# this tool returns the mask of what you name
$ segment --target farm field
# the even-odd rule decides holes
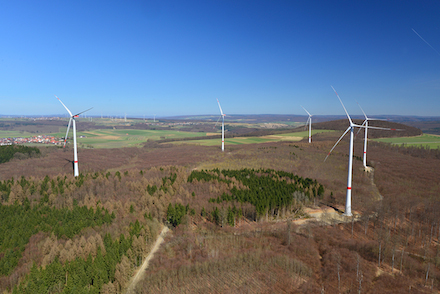
[[[272,135],[257,137],[243,137],[225,138],[225,144],[237,145],[246,144],[265,143],[269,142],[290,141],[300,141],[303,139],[308,137],[308,131],[301,132],[297,132]],[[214,146],[218,145],[221,139],[217,138],[215,139],[198,140],[194,140],[182,141],[176,142],[176,144],[184,143],[189,144],[195,144],[205,146]],[[317,131],[312,130],[312,136],[319,133],[334,132],[331,130],[315,130]]]
[[[186,132],[175,130],[148,130],[126,129],[99,129],[89,131],[77,132],[77,138],[79,147],[106,148],[118,148],[139,146],[148,140],[179,139],[183,138],[200,137],[211,135],[221,135],[220,131],[216,133],[196,132]],[[237,145],[284,141],[299,141],[308,137],[308,131],[296,132],[256,137],[238,137],[224,139],[228,144]],[[178,141],[177,144],[183,143],[190,144],[195,144],[205,146],[213,146],[218,145],[219,139],[215,139]],[[39,135],[38,134],[20,131],[0,131],[0,137],[29,137]],[[312,136],[319,133],[332,132],[329,130],[312,130]],[[60,132],[49,134],[60,138],[65,136],[65,132]],[[69,132],[68,144],[72,144],[72,132]]]
[[[18,131],[14,131],[0,130],[0,138],[8,138],[25,137],[29,137],[38,135],[40,134],[33,134],[28,132]]]
[[[115,129],[111,130],[97,130],[82,132],[78,132],[78,143],[88,146],[92,146],[95,148],[111,148],[132,147],[145,142],[150,139],[152,140],[171,139],[206,136],[206,133],[199,133],[175,131],[151,130],[140,130]]]
[[[427,134],[424,134],[420,136],[410,137],[386,138],[375,139],[375,141],[390,143],[399,145],[403,144],[407,146],[420,146],[427,147],[431,149],[435,149],[440,148],[440,136]]]
[[[132,147],[145,142],[150,139],[153,140],[157,140],[175,138],[195,137],[206,136],[206,133],[183,132],[174,130],[148,130],[126,129],[97,129],[95,130],[77,132],[77,138],[79,147],[108,148],[115,148]],[[14,131],[0,131],[0,137],[31,137],[39,134]],[[65,136],[65,128],[64,132],[52,133],[50,135],[61,138]],[[69,132],[68,144],[73,144],[72,131]]]

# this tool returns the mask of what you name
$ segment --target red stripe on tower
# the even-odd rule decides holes
[[[347,187],[347,190],[351,190],[351,187]]]

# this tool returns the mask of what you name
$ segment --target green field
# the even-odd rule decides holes
[[[18,131],[8,131],[0,130],[0,138],[9,138],[26,137],[30,137],[39,135],[43,135],[41,134],[33,134],[28,132]]]
[[[244,144],[264,143],[268,142],[285,141],[299,141],[303,139],[308,137],[308,131],[304,131],[302,132],[298,132],[288,133],[273,135],[258,137],[245,137],[225,138],[225,144],[235,145]],[[221,139],[217,138],[218,139],[196,140],[192,140],[175,142],[178,144],[182,143],[202,145],[205,146],[213,146],[221,144]],[[319,133],[328,132],[334,132],[331,130],[312,130],[312,136]]]
[[[78,143],[87,146],[92,146],[95,148],[115,148],[135,146],[145,142],[150,139],[152,140],[171,139],[191,137],[195,137],[206,136],[206,133],[196,133],[175,131],[151,130],[135,130],[123,129],[125,130],[117,129],[110,130],[96,130],[84,132],[78,132]]]
[[[420,146],[427,147],[433,149],[435,149],[440,148],[440,136],[425,134],[421,136],[409,137],[389,138],[373,139],[376,141],[389,143],[408,146]]]
[[[117,148],[137,146],[149,140],[176,139],[207,136],[206,132],[183,132],[176,130],[148,130],[126,129],[98,129],[93,131],[77,132],[77,138],[79,147],[108,148]],[[308,130],[301,132],[289,133],[256,137],[246,137],[226,138],[225,142],[232,145],[260,143],[280,141],[299,141],[308,136]],[[220,138],[216,139],[177,141],[176,144],[183,143],[194,144],[208,146],[214,146],[219,144]],[[13,131],[0,131],[0,137],[29,137],[39,135],[25,132]],[[49,134],[60,138],[65,136],[65,129],[60,132]],[[312,136],[318,133],[327,132],[329,130],[313,130]],[[69,139],[67,143],[71,144],[73,140]],[[71,139],[72,131],[69,131],[69,136]],[[211,136],[213,133],[209,133]],[[215,133],[219,135],[220,133]]]

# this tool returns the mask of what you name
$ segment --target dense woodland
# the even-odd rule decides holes
[[[163,245],[150,263],[144,278],[136,288],[135,293],[274,293],[431,293],[440,290],[440,223],[438,154],[421,149],[406,149],[379,143],[369,144],[368,165],[374,167],[374,173],[368,174],[362,170],[362,139],[356,138],[353,180],[353,211],[355,216],[344,221],[325,213],[315,222],[308,213],[311,209],[344,210],[348,146],[348,140],[344,139],[324,164],[323,160],[340,133],[318,134],[312,145],[305,142],[286,142],[233,146],[227,145],[224,153],[213,147],[148,144],[144,147],[109,150],[79,150],[81,177],[73,178],[70,164],[71,150],[41,148],[41,156],[37,158],[16,158],[0,165],[0,293],[123,293],[135,271],[151,248],[163,224],[172,228]]]
[[[7,162],[14,158],[14,156],[19,159],[23,159],[31,157],[36,157],[40,155],[41,154],[40,149],[39,149],[35,147],[31,147],[20,145],[8,145],[6,146],[1,146],[0,151],[0,164],[3,163]]]

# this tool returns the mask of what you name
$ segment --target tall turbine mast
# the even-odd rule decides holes
[[[346,134],[350,131],[349,159],[348,166],[347,184],[346,199],[346,204],[345,211],[344,215],[348,216],[352,216],[351,207],[351,198],[352,180],[353,158],[353,149],[354,129],[355,127],[364,128],[366,127],[364,125],[360,125],[354,124],[345,107],[335,89],[331,86],[338,98],[348,118],[350,125],[338,140],[332,148],[326,157],[324,161],[325,161],[333,150]],[[386,128],[373,127],[369,127],[375,129],[384,129]]]
[[[364,127],[365,125],[364,136],[364,140],[363,157],[363,165],[365,169],[367,168],[366,161],[367,143],[368,137],[367,132],[368,134],[368,121],[373,119],[367,117],[367,116],[363,110],[359,103],[358,102],[358,106],[359,106],[361,110],[364,115],[365,119],[363,123]]]
[[[222,153],[224,150],[224,120],[225,114],[223,112],[218,99],[217,100],[220,111],[222,120]]]
[[[77,151],[76,127],[76,123],[75,118],[79,117],[79,115],[89,110],[93,108],[91,108],[74,115],[71,112],[57,96],[55,95],[56,99],[57,98],[67,111],[69,113],[70,117],[66,134],[63,147],[65,147],[70,126],[72,124],[73,131],[74,149],[74,176],[77,177],[79,176],[78,160]]]
[[[363,158],[363,165],[366,170],[367,168],[367,159],[366,161],[367,153],[367,148],[368,134],[367,136],[369,126],[368,125],[368,121],[375,120],[381,120],[379,119],[371,118],[367,117],[366,113],[363,110],[359,103],[357,103],[361,110],[364,115],[365,119],[362,125],[366,126],[365,127],[364,138]],[[396,129],[388,128],[384,128],[382,129],[396,131]],[[362,129],[359,129],[358,134],[359,132]]]
[[[311,133],[312,115],[302,106],[301,106],[306,112],[309,116],[307,121],[306,124],[306,125],[309,124],[309,143],[311,143]]]

